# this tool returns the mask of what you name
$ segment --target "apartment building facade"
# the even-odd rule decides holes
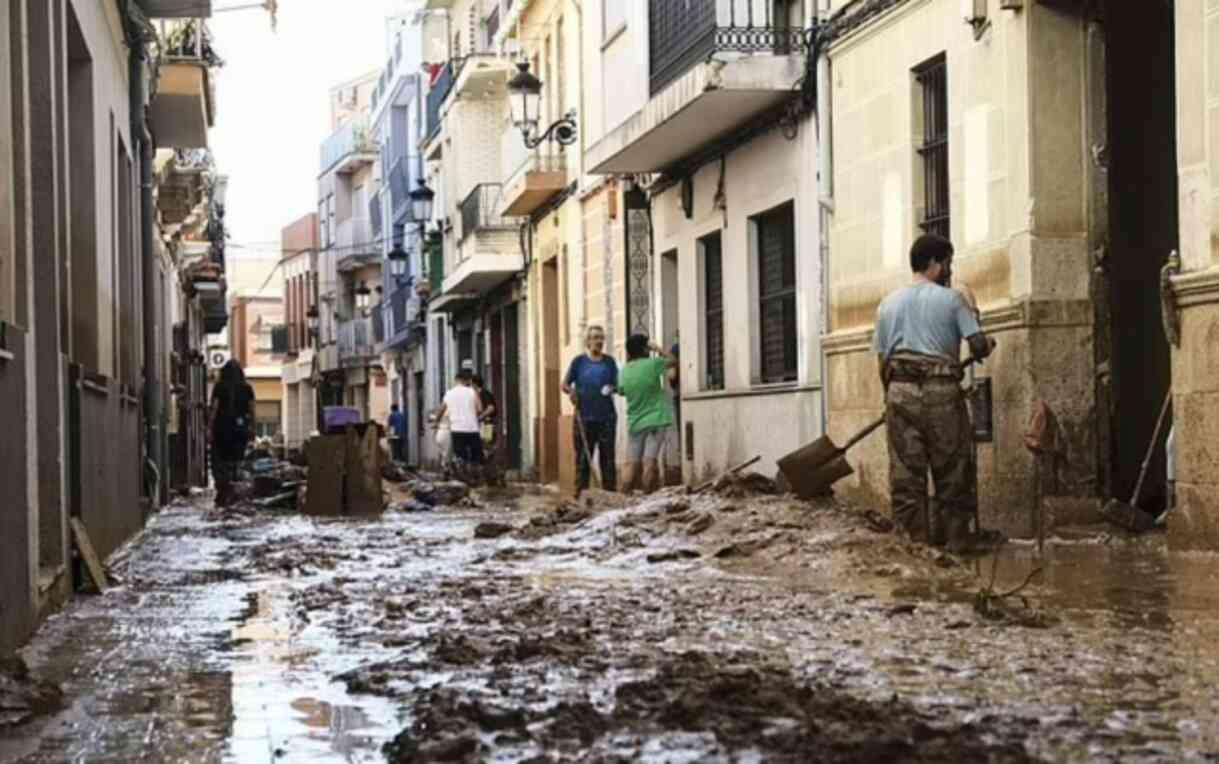
[[[531,475],[534,467],[533,435],[530,420],[531,378],[522,361],[531,357],[524,257],[521,246],[522,218],[505,213],[503,179],[505,135],[510,122],[506,83],[514,70],[511,57],[495,47],[502,4],[477,0],[429,0],[427,10],[440,16],[444,37],[427,36],[424,61],[435,66],[427,97],[427,131],[422,144],[428,184],[436,193],[434,218],[439,231],[444,273],[439,290],[430,294],[428,313],[444,317],[434,325],[444,343],[436,369],[438,387],[447,388],[459,368],[472,368],[484,378],[499,403],[496,461],[505,469]]]
[[[830,204],[830,327],[825,342],[829,372],[830,433],[840,438],[880,412],[882,396],[869,341],[875,307],[884,294],[909,279],[905,251],[921,230],[948,234],[956,244],[955,279],[978,295],[985,329],[999,341],[997,353],[978,373],[993,385],[994,438],[977,446],[983,523],[1023,537],[1064,524],[1095,520],[1106,497],[1130,497],[1148,446],[1156,446],[1140,505],[1156,513],[1169,505],[1164,428],[1156,439],[1156,423],[1168,395],[1175,429],[1178,509],[1167,519],[1174,546],[1212,549],[1219,543],[1213,473],[1206,469],[1217,431],[1205,412],[1216,388],[1202,373],[1214,349],[1203,340],[1215,313],[1211,156],[1206,105],[1214,100],[1204,71],[1204,30],[1215,14],[1200,2],[1136,3],[1053,0],[974,3],[928,2],[838,3],[824,41],[834,157],[825,196]],[[1051,467],[1037,468],[1021,437],[1042,402],[1054,413],[1060,430]],[[862,444],[857,458],[858,488],[879,496],[886,495],[884,443],[878,438]]]
[[[331,88],[330,97],[333,133],[322,143],[318,191],[319,241],[321,245],[319,295],[321,306],[317,382],[322,405],[342,405],[357,408],[365,418],[383,421],[389,405],[387,385],[375,335],[373,304],[380,303],[382,244],[373,237],[369,209],[381,181],[378,164],[379,148],[373,136],[369,120],[371,101],[380,73],[374,72]]]
[[[405,4],[401,14],[387,20],[390,28],[388,59],[373,96],[371,119],[373,135],[380,148],[380,191],[371,202],[370,214],[374,238],[381,241],[383,286],[383,300],[375,307],[379,345],[389,389],[388,400],[407,414],[408,430],[404,454],[410,463],[421,464],[429,460],[425,412],[438,406],[444,391],[427,373],[428,339],[425,305],[431,286],[427,271],[427,221],[416,220],[411,194],[425,180],[420,145],[426,117],[426,73],[421,69],[426,17],[417,15],[423,2]]]
[[[71,553],[69,519],[79,519],[103,558],[141,528],[148,514],[163,502],[170,484],[171,370],[174,316],[180,309],[180,260],[159,241],[154,156],[156,148],[205,149],[208,128],[213,118],[209,50],[202,18],[210,13],[210,2],[20,0],[6,4],[0,15],[0,388],[8,401],[0,422],[12,436],[0,448],[0,483],[6,487],[6,509],[0,516],[0,654],[12,650],[83,581]],[[154,20],[166,16],[191,19],[160,27]],[[166,109],[171,99],[194,108]],[[157,37],[155,50],[145,42]]]
[[[285,227],[281,233],[284,319],[287,336],[286,356],[281,367],[283,387],[283,441],[288,450],[301,450],[312,432],[318,429],[318,399],[314,379],[318,326],[320,322],[320,306],[318,298],[319,232],[317,213],[309,213]]]
[[[774,473],[778,458],[821,435],[823,421],[820,341],[823,299],[817,176],[817,135],[807,83],[811,75],[807,48],[816,14],[815,3],[735,1],[703,3],[657,2],[584,3],[584,96],[582,106],[586,171],[611,180],[583,194],[585,275],[593,290],[587,296],[586,321],[604,323],[618,356],[629,334],[644,333],[669,347],[680,346],[680,431],[666,455],[666,467],[696,481],[758,454],[760,471]]]

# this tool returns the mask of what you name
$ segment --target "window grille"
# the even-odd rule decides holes
[[[724,388],[723,287],[721,234],[717,232],[700,239],[703,258],[704,282],[704,316],[706,364],[705,390],[718,390]]]
[[[947,238],[950,234],[950,202],[948,136],[947,72],[945,56],[941,55],[916,69],[915,76],[921,91],[923,131],[923,140],[918,152],[922,159],[924,195],[924,208],[920,226],[924,232],[937,234]]]
[[[796,272],[794,207],[790,202],[756,218],[758,238],[758,273],[759,296],[761,380],[765,383],[779,383],[797,380]]]

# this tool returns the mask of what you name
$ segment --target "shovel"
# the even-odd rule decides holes
[[[1172,401],[1172,394],[1170,390],[1163,404],[1152,439],[1145,456],[1130,502],[1123,502],[1115,498],[1110,500],[1102,510],[1102,515],[1111,522],[1135,533],[1146,532],[1156,525],[1156,518],[1139,508],[1138,503],[1151,460],[1158,442],[1164,422]]]
[[[778,466],[794,493],[802,499],[828,495],[833,484],[855,472],[844,457],[847,451],[885,423],[886,417],[882,416],[851,437],[841,449],[827,436],[822,436],[815,441],[789,454],[778,461]],[[971,357],[960,368],[966,368],[978,362],[977,358]]]
[[[839,480],[853,474],[853,470],[845,458],[847,451],[884,424],[886,417],[882,416],[853,436],[840,448],[826,435],[780,459],[778,465],[793,492],[803,500],[829,494],[831,486]]]

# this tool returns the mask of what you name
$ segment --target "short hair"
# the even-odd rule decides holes
[[[633,334],[627,339],[626,348],[628,359],[631,360],[646,357],[648,352],[649,339],[647,335],[641,334]]]
[[[605,330],[603,326],[596,324],[594,324],[587,327],[585,331],[585,336],[586,340],[593,332],[598,332],[604,336],[605,334]]]
[[[937,234],[922,234],[913,244],[910,251],[910,265],[913,272],[921,273],[927,270],[933,262],[942,263],[954,254],[954,248],[951,242],[946,238]]]
[[[391,405],[391,411],[395,411],[395,412],[399,410],[399,405],[395,403]]]
[[[479,387],[484,387],[484,381],[482,376],[474,373],[471,377],[471,382],[475,385]]]
[[[461,369],[456,376],[456,380],[464,382],[469,382],[472,380],[473,374],[469,369]]]

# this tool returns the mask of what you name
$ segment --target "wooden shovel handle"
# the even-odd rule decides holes
[[[859,442],[865,438],[885,423],[886,419],[884,415],[873,422],[849,439],[840,450],[843,454]]]

